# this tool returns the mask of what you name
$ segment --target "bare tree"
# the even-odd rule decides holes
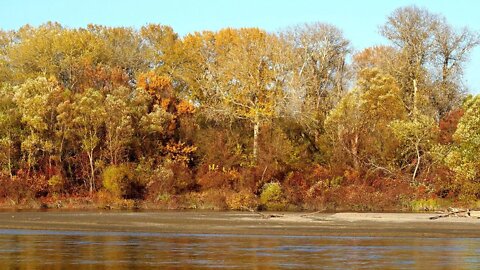
[[[438,120],[454,107],[459,105],[464,89],[461,83],[463,66],[468,59],[469,52],[479,44],[479,38],[477,34],[465,28],[461,30],[456,30],[449,25],[444,17],[415,6],[410,6],[397,9],[389,16],[385,25],[381,26],[380,30],[381,34],[391,41],[399,51],[398,59],[392,68],[393,72],[402,89],[404,102],[407,110],[413,116],[421,105],[423,112],[434,117]]]

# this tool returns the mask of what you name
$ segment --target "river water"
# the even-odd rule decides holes
[[[279,235],[228,234],[114,232],[59,230],[0,229],[0,269],[228,269],[480,269],[480,238],[449,238],[350,236],[346,235],[310,236]]]

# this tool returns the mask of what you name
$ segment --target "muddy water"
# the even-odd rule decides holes
[[[108,214],[104,221],[97,219],[96,227],[85,221],[93,219],[98,213],[79,214],[59,213],[22,213],[8,214],[0,213],[0,246],[0,269],[215,269],[478,269],[480,265],[480,238],[474,237],[451,236],[445,237],[441,234],[425,237],[417,234],[413,235],[398,229],[407,225],[390,226],[389,234],[378,234],[381,236],[366,236],[361,234],[344,224],[330,224],[331,227],[342,227],[322,235],[327,227],[323,227],[318,231],[314,231],[309,227],[311,223],[273,223],[251,220],[241,222],[223,214],[206,214],[213,223],[227,223],[230,228],[221,232],[213,230],[200,233],[204,222],[195,218],[202,215],[196,214],[189,218],[182,219],[185,213],[168,213],[168,230],[163,227],[162,219],[157,217],[146,227],[128,227],[129,219],[136,220],[153,214]],[[126,222],[114,232],[100,227],[109,220]],[[261,235],[254,229],[263,225],[278,229],[269,231],[264,228]],[[237,224],[241,227],[251,228],[238,231],[230,226]],[[311,230],[309,234],[301,233],[302,226]],[[7,223],[6,217],[19,220],[15,223]],[[229,219],[230,223],[222,222],[222,218]],[[23,228],[4,228],[14,226]],[[39,229],[42,224],[45,228]],[[211,224],[206,227],[212,228]]]

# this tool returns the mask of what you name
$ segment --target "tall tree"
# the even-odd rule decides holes
[[[358,171],[363,171],[367,169],[387,171],[391,173],[397,143],[392,139],[393,135],[392,130],[387,126],[394,121],[405,119],[405,110],[400,95],[399,88],[393,77],[383,73],[376,69],[364,69],[360,74],[355,88],[344,97],[337,106],[330,112],[325,121],[325,128],[332,144],[333,161],[336,166],[347,165]]]
[[[277,116],[276,105],[282,93],[281,82],[276,80],[275,74],[278,65],[275,52],[277,41],[275,36],[255,28],[237,29],[224,29],[216,33],[205,33],[201,35],[191,35],[185,41],[197,47],[195,53],[200,54],[205,67],[202,80],[203,86],[200,92],[203,111],[209,118],[216,118],[245,120],[253,126],[253,143],[252,152],[253,160],[257,160],[258,150],[258,138],[260,130],[260,126]]]
[[[21,131],[21,115],[14,101],[14,93],[11,86],[6,85],[0,88],[0,152],[0,162],[1,170],[7,172],[11,179],[13,176],[13,171],[18,150],[15,146],[20,139]]]
[[[131,140],[134,132],[132,125],[132,117],[130,114],[131,107],[129,103],[129,96],[131,92],[128,88],[122,87],[114,90],[112,93],[107,95],[105,99],[105,129],[106,127],[105,141],[110,163],[117,166],[123,159],[126,153],[127,147]]]
[[[332,25],[319,23],[313,23],[292,27],[280,33],[281,39],[287,45],[282,48],[282,64],[287,63],[287,72],[283,79],[285,83],[284,91],[286,96],[284,113],[302,126],[301,136],[307,138],[313,148],[318,152],[322,143],[321,139],[324,129],[323,124],[328,112],[334,108],[346,92],[351,77],[349,68],[346,59],[351,51],[350,43],[343,35],[342,31]]]
[[[14,100],[21,115],[22,122],[26,131],[25,136],[22,140],[22,151],[25,156],[25,160],[28,169],[32,169],[37,163],[39,159],[45,157],[49,159],[49,164],[56,150],[54,146],[54,128],[56,115],[55,106],[51,105],[53,93],[57,90],[55,83],[49,82],[45,77],[39,77],[35,79],[29,79],[24,83],[14,89],[15,95]]]
[[[330,109],[338,102],[346,88],[348,80],[348,68],[346,64],[346,58],[351,50],[349,41],[344,38],[342,31],[332,25],[319,23],[301,25],[288,29],[281,33],[282,38],[294,48],[295,52],[294,59],[296,66],[294,73],[302,82],[305,93],[305,97],[306,101],[312,100],[315,110],[324,112]]]
[[[478,156],[480,145],[480,96],[470,97],[465,101],[464,108],[465,112],[459,122],[456,130],[453,136],[454,143],[450,152],[446,157],[447,165],[455,172],[458,182],[466,182],[476,186],[476,198],[480,197],[480,188],[478,181],[480,178],[480,160]]]
[[[394,73],[401,87],[406,108],[412,116],[415,110],[420,110],[424,113],[435,117],[437,121],[450,110],[459,105],[464,88],[458,83],[462,73],[462,68],[470,51],[479,44],[478,35],[465,28],[459,31],[453,29],[441,15],[433,14],[426,10],[413,6],[396,9],[380,29],[381,34],[391,41],[400,53],[393,67]]]
[[[467,28],[456,30],[443,19],[437,30],[434,34],[434,39],[433,58],[432,63],[435,68],[433,76],[435,90],[431,95],[432,102],[437,109],[437,113],[439,118],[443,117],[450,111],[459,105],[462,101],[465,90],[464,86],[462,82],[464,65],[468,60],[469,53],[480,44],[480,37],[477,32],[473,32]]]
[[[428,92],[429,82],[429,77],[427,72],[426,66],[431,56],[434,46],[434,34],[439,26],[439,19],[437,15],[432,14],[426,10],[413,6],[396,9],[388,18],[386,24],[380,28],[381,34],[391,41],[400,51],[399,58],[396,63],[398,67],[395,75],[401,86],[404,102],[409,114],[419,108],[418,104],[420,96],[424,96]]]
[[[97,157],[96,151],[101,141],[101,129],[105,123],[106,112],[104,106],[105,98],[100,91],[93,89],[88,89],[85,93],[76,95],[74,103],[72,104],[74,116],[73,123],[77,135],[81,143],[81,147],[87,156],[90,173],[89,178],[89,189],[91,194],[95,189],[95,169]]]

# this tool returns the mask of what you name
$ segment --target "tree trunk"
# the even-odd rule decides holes
[[[258,138],[260,125],[258,117],[255,117],[254,129],[253,136],[253,156],[254,162],[257,162],[258,152]]]
[[[8,168],[9,172],[10,180],[13,180],[12,165],[11,150],[11,146],[9,142],[8,147]]]
[[[359,172],[360,166],[358,154],[358,145],[359,135],[357,134],[355,134],[355,136],[353,140],[352,141],[351,152],[353,157],[353,161],[354,169]]]
[[[416,155],[417,153],[417,159],[414,171],[412,178],[412,182],[415,183],[415,179],[418,171],[421,159],[419,147],[419,142],[417,141],[415,145]]]
[[[94,176],[95,178],[94,171],[95,173],[94,169],[93,156],[93,151],[90,151],[88,154],[90,166],[91,173],[90,178],[90,189],[89,187],[90,194],[92,194],[94,189]]]
[[[413,81],[414,94],[413,92],[413,112],[415,118],[417,115],[417,93],[418,91],[417,82],[415,78]]]

